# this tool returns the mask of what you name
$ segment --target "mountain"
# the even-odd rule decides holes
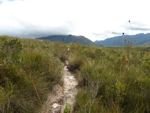
[[[150,44],[150,33],[145,34],[141,33],[141,34],[132,35],[118,36],[110,38],[100,41],[95,41],[95,44],[99,46],[107,46],[105,47],[109,46],[107,47],[118,46],[123,46],[125,42],[124,39],[126,38],[129,43],[135,46],[143,45],[148,44]]]
[[[94,42],[93,42],[87,38],[83,36],[68,35],[49,35],[51,36],[42,37],[37,39],[44,40],[57,41],[67,43],[77,43],[87,45],[94,45]]]

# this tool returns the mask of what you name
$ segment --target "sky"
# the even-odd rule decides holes
[[[31,38],[44,36],[58,34],[65,34],[82,35],[94,41],[97,40],[102,40],[111,37],[115,36],[122,35],[122,33],[128,34],[149,33],[150,31],[150,16],[149,12],[150,10],[149,3],[150,5],[150,0],[0,0],[0,35],[10,35],[26,37],[31,37]]]

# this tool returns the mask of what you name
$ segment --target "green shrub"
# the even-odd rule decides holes
[[[11,63],[15,63],[19,61],[19,53],[20,53],[22,49],[22,45],[20,41],[17,39],[14,39],[10,40],[3,40],[3,43],[1,47],[0,55],[2,59],[6,62]]]
[[[64,113],[71,113],[71,106],[67,104],[68,105],[65,105]]]
[[[83,65],[80,66],[80,70],[76,73],[77,78],[78,78],[81,89],[78,94],[77,97],[76,107],[75,112],[78,113],[89,113],[87,112],[96,113],[149,113],[150,111],[150,100],[148,95],[150,95],[150,84],[149,79],[150,81],[149,66],[149,59],[148,54],[147,52],[145,57],[144,54],[140,54],[142,53],[141,49],[132,48],[131,47],[129,52],[128,50],[128,56],[126,60],[126,52],[125,54],[123,48],[106,48],[100,49],[88,47],[85,48],[79,47],[77,51],[73,53],[73,56],[77,56],[79,57],[74,57],[74,61],[79,60],[84,61]],[[92,104],[88,103],[92,102]]]
[[[54,57],[54,52],[50,50],[55,48],[53,48],[54,43],[41,42],[33,40],[29,40],[25,39],[25,40],[10,38],[4,38],[0,40],[1,43],[0,48],[1,48],[0,53],[0,112],[3,113],[37,113],[41,107],[47,97],[47,94],[52,91],[52,87],[56,84],[60,82],[62,71],[63,66],[60,60],[56,57]]]

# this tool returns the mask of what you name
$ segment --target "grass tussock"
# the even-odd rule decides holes
[[[71,63],[80,65],[80,70],[76,71],[76,76],[79,81],[79,85],[80,89],[78,94],[76,98],[77,100],[75,109],[75,113],[150,113],[150,97],[149,99],[150,91],[150,72],[149,74],[150,66],[149,62],[150,60],[150,51],[144,51],[140,48],[134,48],[130,47],[126,48],[106,48],[86,47],[78,46],[75,51],[71,53],[72,55],[70,59],[72,60],[73,55],[75,59]]]
[[[37,113],[39,109],[47,97],[48,92],[50,92],[55,84],[59,83],[62,73],[62,64],[58,57],[55,57],[55,54],[60,51],[54,51],[56,48],[55,44],[53,43],[44,42],[32,40],[27,40],[6,37],[2,37],[0,40],[0,112],[3,113]]]

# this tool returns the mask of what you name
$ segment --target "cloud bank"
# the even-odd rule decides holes
[[[94,41],[95,40],[99,40],[107,38],[111,36],[121,35],[123,31],[127,34],[134,34],[144,32],[150,32],[150,17],[148,13],[150,9],[149,5],[150,1],[148,0],[109,0],[0,0],[0,34],[5,34],[16,35],[26,37],[36,37],[44,35],[59,34],[64,34],[83,35],[89,38]],[[131,25],[129,25],[128,20],[131,19]]]

